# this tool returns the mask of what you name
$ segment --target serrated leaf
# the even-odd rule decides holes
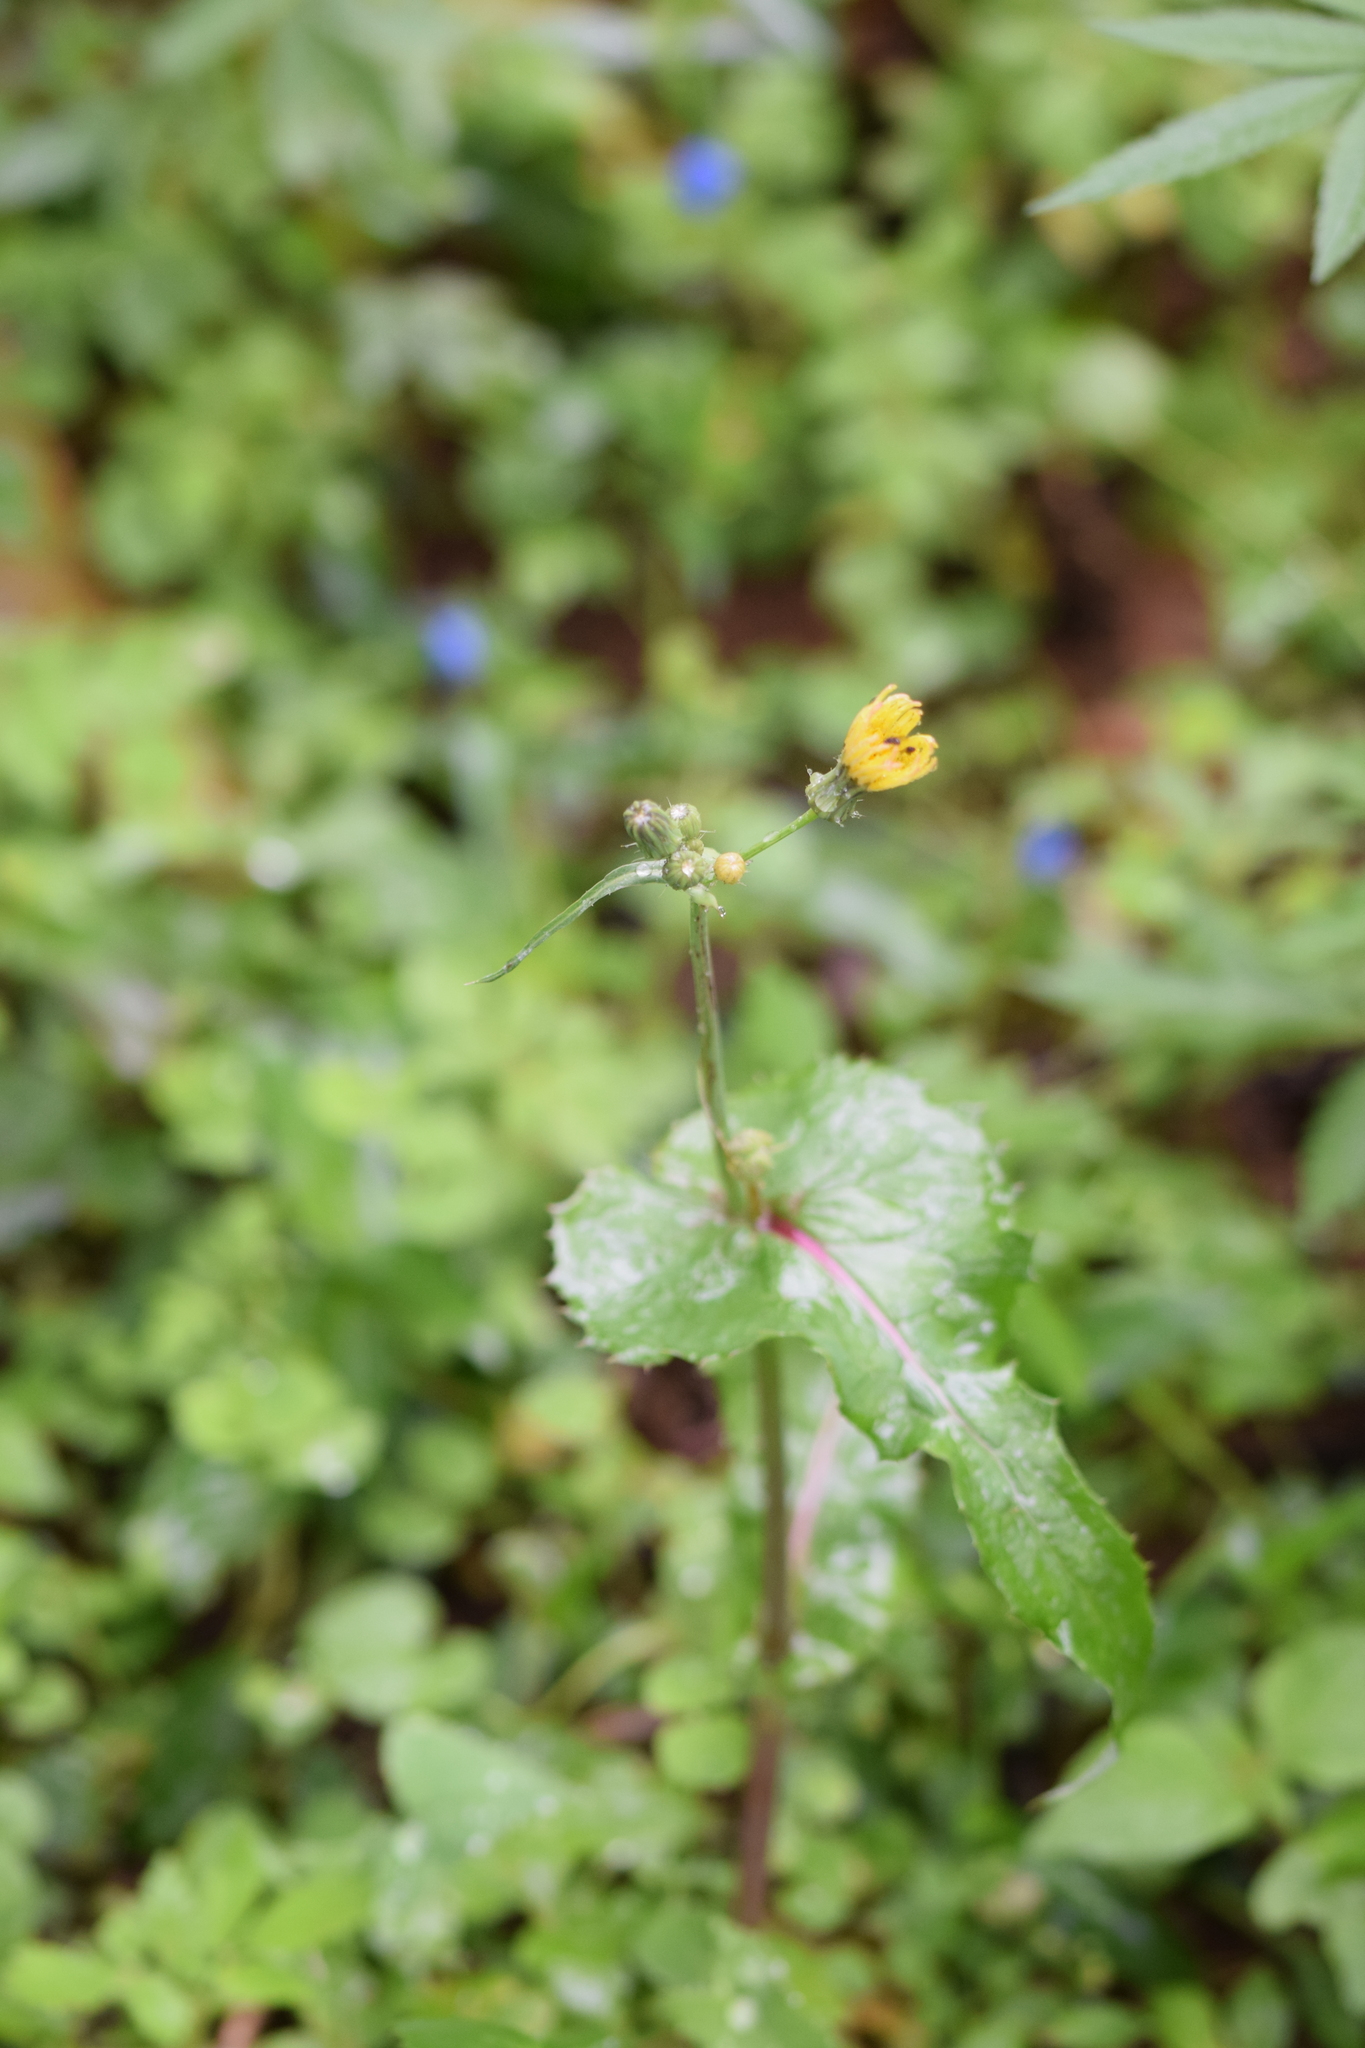
[[[1365,1198],[1365,1059],[1348,1068],[1332,1085],[1317,1108],[1307,1131],[1301,1162],[1303,1220],[1311,1228],[1317,1228]]]
[[[1235,7],[1128,21],[1108,21],[1095,24],[1107,35],[1153,50],[1211,62],[1243,64],[1302,75],[1340,70],[1365,71],[1365,28],[1324,19],[1307,11]]]
[[[1315,220],[1312,282],[1323,283],[1365,242],[1365,95],[1346,114],[1327,154]]]
[[[1131,1701],[1147,1657],[1150,1627],[1142,1568],[1127,1540],[1086,1486],[1057,1435],[1053,1405],[1021,1384],[999,1357],[1000,1332],[1026,1261],[1027,1244],[1011,1229],[998,1164],[974,1123],[928,1103],[915,1082],[875,1067],[834,1060],[739,1105],[738,1116],[772,1134],[777,1149],[767,1189],[772,1211],[756,1226],[728,1220],[721,1211],[705,1123],[696,1116],[679,1125],[659,1154],[656,1181],[616,1169],[594,1173],[556,1213],[554,1283],[595,1344],[629,1362],[649,1365],[679,1354],[706,1363],[778,1335],[801,1336],[829,1362],[844,1413],[889,1457],[924,1448],[946,1461],[983,1561],[1016,1612],[1108,1685],[1121,1707]]]
[[[1029,211],[1036,214],[1075,204],[1109,198],[1143,186],[1180,180],[1237,162],[1321,124],[1343,109],[1357,88],[1352,78],[1315,76],[1282,80],[1258,87],[1162,125],[1151,134],[1112,153],[1071,183],[1031,204]]]

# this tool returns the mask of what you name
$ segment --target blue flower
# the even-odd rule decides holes
[[[731,147],[716,137],[694,134],[680,141],[671,152],[670,170],[673,198],[680,211],[691,214],[707,214],[721,210],[735,197],[743,185],[745,174],[743,162]]]
[[[1015,861],[1018,872],[1027,881],[1041,887],[1055,886],[1079,863],[1083,852],[1083,843],[1078,832],[1069,824],[1040,822],[1026,827],[1016,842]]]
[[[448,601],[435,608],[428,616],[422,629],[422,644],[427,660],[439,683],[450,689],[467,688],[478,681],[487,667],[490,653],[490,636],[482,616],[474,607],[462,602]]]

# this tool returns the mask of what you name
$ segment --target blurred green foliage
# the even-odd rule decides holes
[[[566,2047],[806,2048],[841,2037],[869,2048],[1353,2048],[1365,2014],[1365,1426],[1361,1366],[1365,546],[1359,521],[1365,298],[1358,275],[1305,294],[1313,154],[1296,143],[1194,186],[1025,222],[1022,203],[1218,82],[1089,36],[1070,0],[585,7],[484,0],[12,0],[2,17],[0,493],[4,1375],[0,1388],[0,2040],[378,2048],[410,2023],[463,2020]],[[737,1074],[781,1073],[835,1048],[875,1052],[981,1116],[1019,1184],[1036,1262],[1012,1331],[1025,1371],[1155,1568],[1159,1648],[1120,1762],[1041,1811],[1029,1802],[1091,1761],[1102,1695],[1006,1618],[937,1475],[886,1466],[845,1432],[807,1575],[772,1931],[727,1922],[759,1542],[748,1386],[625,1377],[581,1350],[544,1289],[546,1209],[593,1163],[641,1159],[692,1087],[680,905],[652,890],[567,934],[495,989],[468,987],[615,858],[626,799],[690,797],[733,845],[781,822],[861,701],[889,681],[923,695],[944,765],[932,781],[778,849],[733,896],[722,956]],[[699,205],[669,152],[697,134],[725,144],[743,176],[723,203]],[[424,628],[450,602],[475,610],[488,644],[455,677]],[[823,1396],[796,1346],[792,1459],[799,1472]]]

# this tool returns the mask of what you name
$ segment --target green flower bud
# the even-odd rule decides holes
[[[683,841],[700,840],[703,830],[701,817],[696,807],[688,803],[676,803],[669,806],[667,815]]]
[[[681,846],[665,861],[663,879],[672,887],[679,890],[690,890],[696,887],[709,885],[715,878],[716,855],[693,838]]]
[[[673,815],[675,811],[692,807],[675,806],[668,810],[651,800],[641,799],[632,803],[624,813],[624,822],[631,839],[652,858],[666,860],[681,847],[684,836]]]

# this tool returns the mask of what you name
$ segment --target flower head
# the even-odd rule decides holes
[[[744,182],[744,164],[735,151],[719,138],[704,134],[685,137],[672,151],[670,161],[670,178],[675,205],[684,213],[697,215],[713,213],[723,209],[738,193]]]
[[[423,651],[439,685],[449,690],[466,688],[479,681],[487,667],[491,649],[488,629],[480,612],[474,606],[458,601],[448,601],[439,605],[428,615],[422,630]]]
[[[922,717],[922,705],[890,684],[856,715],[848,730],[839,760],[854,783],[866,791],[877,792],[903,786],[932,772],[937,765],[935,739],[915,733]]]

